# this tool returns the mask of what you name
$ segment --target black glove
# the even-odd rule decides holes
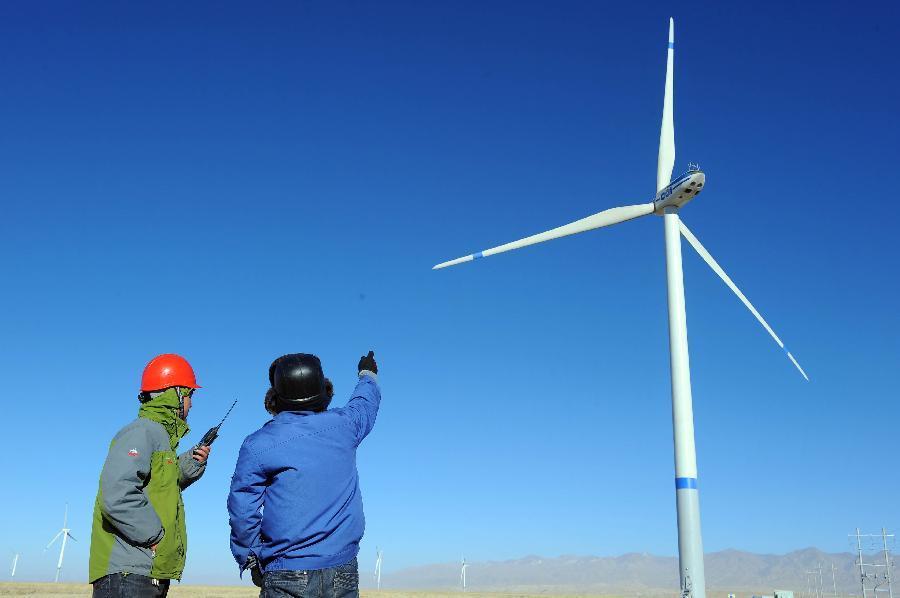
[[[377,374],[378,371],[377,364],[374,358],[374,352],[370,350],[368,355],[361,357],[358,366],[358,371],[366,370],[371,372]]]
[[[251,574],[251,579],[255,586],[261,588],[263,587],[263,574],[260,569],[258,560],[252,554],[248,559],[245,569],[249,569]]]

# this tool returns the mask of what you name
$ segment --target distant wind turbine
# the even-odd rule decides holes
[[[377,589],[381,590],[382,561],[383,563],[383,552],[376,547],[376,563],[375,568],[374,577],[376,584]]]
[[[685,237],[703,259],[737,296],[785,353],[787,357],[805,379],[810,380],[797,361],[774,331],[699,241],[679,218],[678,211],[704,189],[705,175],[698,166],[690,165],[685,173],[671,181],[675,160],[673,104],[674,21],[670,18],[664,98],[658,155],[656,196],[647,203],[611,208],[568,224],[512,242],[438,264],[432,269],[439,269],[555,239],[613,225],[652,214],[662,215],[664,223],[667,278],[670,354],[675,463],[675,479],[681,588],[682,597],[705,598],[705,583],[699,507],[696,460],[681,250],[681,234]]]
[[[57,534],[48,544],[44,551],[48,550],[56,541],[58,539],[62,539],[60,551],[55,578],[55,582],[59,582],[60,572],[62,568],[67,539],[71,538],[73,541],[77,541],[70,533],[71,530],[67,527],[67,521],[68,505],[66,502],[63,527]]]
[[[10,578],[14,578],[16,572],[18,560],[19,560],[19,553],[15,553],[11,569]]]
[[[465,557],[463,557],[461,562],[460,577],[460,584],[463,592],[465,592],[467,588],[467,581],[466,574],[468,565],[467,564]]]

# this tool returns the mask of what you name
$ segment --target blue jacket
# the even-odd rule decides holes
[[[347,563],[357,556],[365,525],[356,461],[356,448],[373,428],[380,403],[380,391],[373,373],[363,372],[347,406],[320,412],[282,412],[246,438],[240,450],[227,503],[230,519],[232,552],[242,571],[251,553],[259,560],[263,570],[312,570],[332,567]]]

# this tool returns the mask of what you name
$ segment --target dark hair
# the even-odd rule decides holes
[[[264,406],[266,411],[272,415],[276,415],[278,412],[276,409],[276,394],[274,388],[270,387],[267,391],[264,398]]]

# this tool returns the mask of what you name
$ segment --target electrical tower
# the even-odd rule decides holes
[[[883,527],[880,534],[861,534],[858,527],[855,534],[849,536],[856,539],[857,563],[862,593],[862,598],[878,598],[887,594],[886,598],[893,598],[892,583],[894,563],[888,542],[894,543],[895,535],[887,533]],[[864,556],[864,543],[867,552],[872,553],[871,557]],[[872,562],[866,562],[866,558],[871,558]]]
[[[833,595],[832,593],[833,598],[840,598],[837,590],[836,581],[836,571],[837,569],[833,562],[832,562],[830,566],[833,585]]]
[[[825,598],[825,595],[822,580],[822,564],[818,563],[815,569],[806,572],[807,578],[807,598]]]

